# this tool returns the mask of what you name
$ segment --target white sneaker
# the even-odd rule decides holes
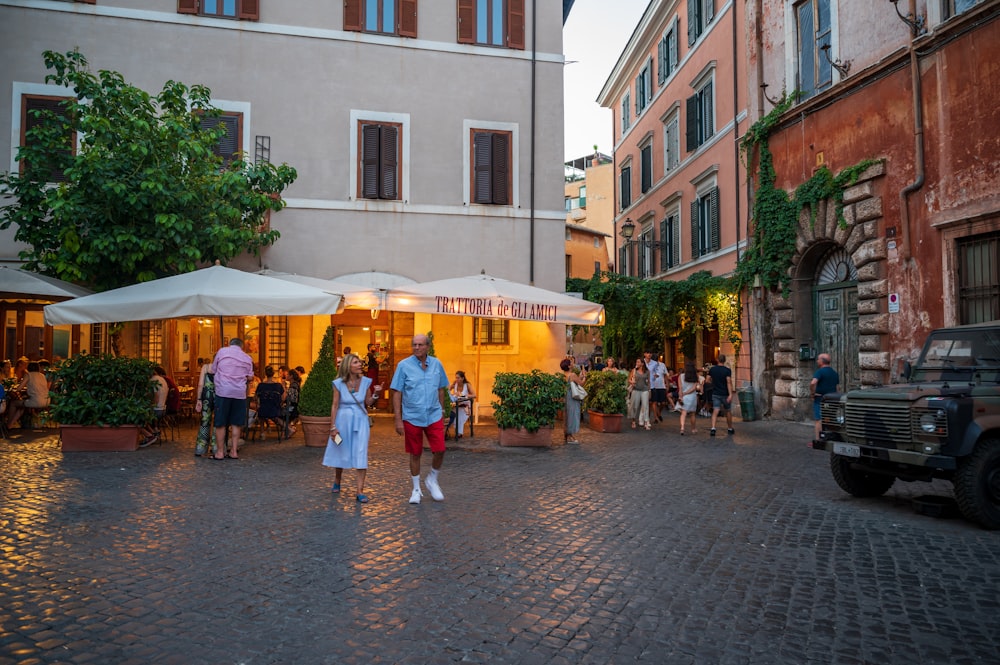
[[[410,504],[419,504],[421,501],[422,493],[419,488],[415,488],[412,492],[409,501]]]
[[[444,501],[444,496],[436,480],[428,476],[424,482],[432,497],[436,501]]]

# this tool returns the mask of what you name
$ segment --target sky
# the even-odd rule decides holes
[[[565,161],[592,154],[595,143],[601,153],[611,154],[613,147],[613,131],[611,110],[599,106],[595,101],[650,0],[576,0],[563,31],[566,64],[564,71],[565,143]]]

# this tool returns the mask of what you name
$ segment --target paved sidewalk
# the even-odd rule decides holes
[[[936,664],[1000,662],[1000,535],[960,519],[938,519],[914,513],[910,499],[923,493],[950,495],[949,484],[899,484],[885,497],[860,501],[845,495],[831,480],[824,455],[806,448],[812,425],[780,422],[736,423],[736,435],[709,438],[702,418],[697,436],[679,436],[674,416],[652,430],[604,435],[582,429],[580,445],[540,449],[499,449],[495,426],[483,425],[447,453],[440,483],[447,499],[410,506],[406,459],[388,418],[379,417],[371,447],[367,506],[354,502],[351,471],[345,472],[345,494],[331,495],[332,470],[321,467],[322,449],[304,448],[300,434],[288,442],[250,442],[239,459],[216,462],[194,457],[189,437],[131,453],[61,453],[50,431],[0,442],[0,665],[40,663],[148,664],[505,663],[808,664]]]

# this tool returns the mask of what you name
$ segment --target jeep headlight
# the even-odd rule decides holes
[[[846,419],[844,410],[841,408],[836,411],[834,417],[834,421],[839,425],[844,425]]]
[[[931,434],[935,433],[936,429],[936,416],[930,413],[926,413],[921,416],[919,421],[921,430],[926,433]]]

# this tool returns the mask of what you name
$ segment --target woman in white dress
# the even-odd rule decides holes
[[[687,362],[685,366],[685,371],[680,377],[678,383],[679,398],[681,407],[680,420],[680,434],[685,435],[685,419],[690,415],[691,434],[697,434],[696,423],[699,396],[702,390],[701,378],[692,362]]]
[[[453,407],[453,414],[456,418],[456,439],[461,439],[464,434],[464,426],[470,416],[470,408],[471,400],[475,398],[476,394],[468,383],[464,371],[456,371],[454,381],[449,388],[450,397]]]
[[[370,425],[367,407],[375,403],[376,395],[383,389],[381,385],[372,386],[372,380],[363,375],[363,363],[356,354],[347,354],[338,367],[338,377],[332,383],[333,395],[330,435],[322,463],[326,466],[335,468],[335,481],[332,487],[332,493],[340,493],[344,467],[356,469],[357,481],[356,500],[360,503],[368,503],[369,499],[363,492],[368,464],[368,447],[370,435]]]

